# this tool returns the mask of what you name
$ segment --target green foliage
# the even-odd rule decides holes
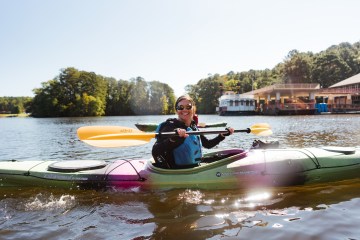
[[[224,84],[224,89],[227,91],[240,92],[240,87],[239,80],[231,79],[227,81]]]
[[[30,97],[0,97],[0,113],[3,114],[18,114],[22,113],[29,112],[31,99]]]
[[[149,90],[146,82],[143,78],[139,77],[136,78],[131,80],[130,100],[130,104],[131,110],[136,114],[134,115],[139,115],[148,114],[145,110],[149,108]]]
[[[130,108],[129,102],[130,96],[130,83],[127,81],[121,80],[117,81],[113,78],[108,78],[108,92],[106,101],[107,103],[106,108],[105,115],[110,116],[116,116],[133,115],[133,113]]]
[[[188,86],[189,94],[194,100],[196,102],[197,108],[197,112],[207,114],[214,113],[214,110],[218,104],[217,99],[221,96],[222,92],[220,90],[223,85],[224,80],[217,74],[213,75],[215,76],[209,76],[208,78],[200,80],[196,86]]]
[[[37,117],[54,117],[89,116],[100,116],[105,114],[106,99],[108,86],[107,82],[105,78],[92,72],[79,71],[74,68],[65,68],[67,69],[62,69],[58,77],[42,84],[42,88],[34,90],[35,94],[32,105],[32,116]]]
[[[284,62],[282,70],[283,78],[283,82],[286,83],[310,83],[312,82],[311,73],[312,65],[313,61],[311,53],[300,53],[296,50],[292,50],[288,55]]]
[[[0,97],[0,112],[14,113],[31,112],[32,116],[39,117],[95,116],[154,115],[175,113],[174,105],[176,100],[173,89],[168,85],[156,81],[148,82],[140,77],[129,80],[119,80],[98,75],[93,72],[80,71],[74,68],[70,67],[61,70],[59,75],[53,79],[43,83],[41,88],[34,89],[35,97],[31,98]],[[218,98],[226,91],[231,91],[242,94],[277,83],[318,83],[325,88],[354,75],[360,73],[360,41],[353,44],[345,43],[334,45],[319,53],[290,51],[283,61],[271,69],[237,72],[231,71],[223,75],[215,74],[199,80],[196,84],[186,86],[185,90],[193,98],[197,105],[197,112],[201,114],[213,114],[218,104]]]
[[[175,102],[175,97],[173,91],[168,85],[155,81],[149,83],[140,77],[130,81],[121,80],[117,81],[113,78],[107,78],[96,74],[92,72],[79,71],[74,68],[61,69],[59,76],[47,82],[42,83],[42,88],[34,90],[35,96],[31,104],[32,116],[37,117],[58,117],[91,116],[119,116],[123,115],[170,114],[174,113],[173,106]]]
[[[163,114],[173,114],[174,110],[175,98],[173,90],[166,84],[161,83],[157,81],[153,81],[149,83],[149,100],[150,104],[149,109],[149,114],[153,114],[152,115],[160,113]]]
[[[350,72],[351,72],[351,68],[347,64],[339,55],[334,52],[324,52],[323,54],[319,55],[315,58],[314,64],[313,75],[313,79],[318,83],[324,88],[326,88],[340,81],[338,79],[344,79],[348,77]]]

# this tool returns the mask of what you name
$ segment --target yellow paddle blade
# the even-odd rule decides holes
[[[88,140],[119,140],[123,139],[132,140],[136,140],[149,142],[150,140],[156,136],[156,134],[154,133],[147,133],[141,132],[139,133],[129,133],[111,134],[99,135],[97,136],[89,137]]]
[[[269,124],[265,123],[259,123],[252,125],[250,128],[250,132],[255,135],[262,136],[268,136],[272,134],[273,133]]]
[[[155,137],[155,133],[148,134],[136,129],[126,127],[116,126],[86,126],[84,127],[80,127],[77,132],[79,139],[90,145],[98,147],[124,147],[142,145],[148,143],[151,139]]]
[[[83,126],[85,127],[80,127],[77,131],[78,136],[80,140],[85,140],[91,137],[102,135],[112,134],[129,133],[144,133],[141,131],[133,128],[118,126]]]

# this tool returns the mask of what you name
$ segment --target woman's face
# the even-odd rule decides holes
[[[185,99],[183,100],[182,100],[177,104],[176,109],[178,116],[180,120],[186,123],[190,123],[192,121],[193,117],[193,113],[194,107],[190,101]]]

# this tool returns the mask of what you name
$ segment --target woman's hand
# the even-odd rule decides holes
[[[220,134],[223,138],[224,137],[228,136],[234,133],[234,128],[230,127],[228,127],[225,129],[229,132],[227,133],[222,133]]]
[[[185,138],[189,136],[186,132],[186,130],[181,128],[177,128],[179,129],[176,129],[177,134],[181,137]]]
[[[181,128],[177,128],[179,129],[176,129],[176,131],[179,136],[180,137],[181,137],[185,138],[189,136],[186,132],[186,130]]]

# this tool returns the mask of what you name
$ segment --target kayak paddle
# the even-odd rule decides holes
[[[152,139],[157,136],[161,136],[168,137],[177,136],[177,133],[173,132],[149,133],[145,132],[135,129],[127,127],[115,126],[86,126],[84,127],[80,127],[77,132],[79,139],[90,145],[97,147],[123,147],[141,145],[148,143]],[[255,135],[262,136],[267,136],[272,134],[271,128],[269,124],[265,123],[260,123],[252,125],[250,128],[239,130],[234,130],[234,133],[240,132],[251,133]],[[224,130],[196,131],[190,131],[186,133],[189,135],[197,135],[214,134],[229,133],[226,129]]]

